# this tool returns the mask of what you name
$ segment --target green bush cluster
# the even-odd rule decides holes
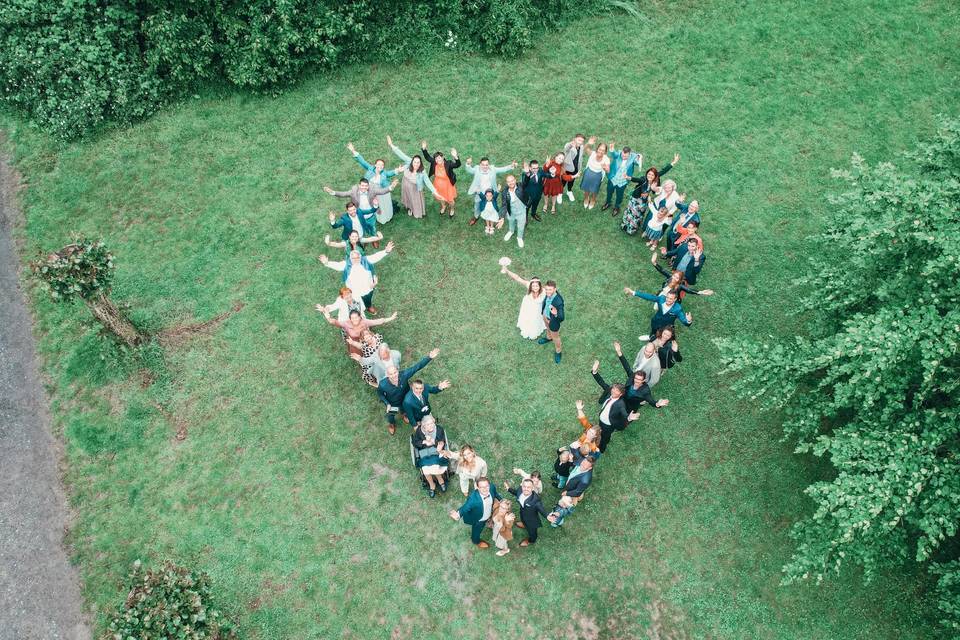
[[[245,2],[182,0],[73,0],[64,3],[41,0],[10,0],[0,5],[0,98],[42,128],[64,139],[76,138],[102,128],[107,123],[128,123],[142,118],[209,81],[220,81],[251,90],[274,90],[294,80],[306,70],[359,61],[394,62],[441,49],[515,55],[532,44],[536,30],[573,18],[593,3],[568,0],[438,0],[418,3],[365,0],[252,0]]]
[[[850,170],[834,172],[848,188],[831,199],[834,214],[820,238],[807,276],[798,283],[806,292],[801,303],[813,335],[775,344],[743,340],[720,340],[728,372],[738,372],[737,389],[752,401],[786,412],[786,435],[798,443],[798,451],[828,457],[836,471],[833,477],[807,487],[816,508],[793,529],[799,547],[785,569],[786,580],[822,579],[851,562],[862,567],[868,580],[884,569],[911,561],[927,563],[938,576],[939,601],[947,626],[960,630],[960,564],[955,561],[960,520],[960,193],[960,119],[944,119],[935,137],[906,156],[905,168],[888,162],[871,166],[855,155]]]
[[[40,257],[31,264],[31,268],[38,277],[41,287],[48,292],[54,301],[69,301],[76,299],[90,300],[109,293],[114,275],[113,257],[102,241],[79,239],[54,253]]]
[[[111,620],[104,640],[231,640],[237,637],[231,625],[211,602],[211,589],[209,577],[204,573],[191,571],[167,561],[159,568],[146,570],[138,560],[129,576],[129,591],[124,602]]]

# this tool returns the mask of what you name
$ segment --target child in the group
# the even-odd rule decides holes
[[[513,473],[520,476],[522,480],[529,480],[532,482],[534,494],[542,494],[543,490],[543,484],[540,472],[538,471],[534,471],[529,474],[519,468],[514,468]]]
[[[554,464],[554,473],[553,478],[555,482],[555,486],[560,489],[564,488],[566,482],[570,472],[574,466],[574,457],[571,451],[566,447],[562,447],[557,450],[557,458]]]
[[[517,517],[512,512],[512,503],[508,500],[500,500],[496,505],[496,509],[491,517],[492,527],[492,538],[497,549],[496,555],[501,557],[510,552],[509,545],[509,541],[512,540],[512,528]]]
[[[655,251],[664,231],[664,228],[670,225],[672,221],[669,215],[669,210],[665,207],[661,207],[655,216],[648,214],[646,222],[644,226],[643,236],[648,239],[647,246],[651,251]]]
[[[562,526],[565,518],[571,514],[575,508],[573,499],[568,496],[561,496],[553,510],[547,517],[552,527],[556,528]]]
[[[484,199],[480,205],[480,216],[485,222],[485,227],[484,232],[488,235],[494,235],[497,228],[502,227],[503,223],[496,200],[496,194],[493,189],[489,189],[482,194]]]

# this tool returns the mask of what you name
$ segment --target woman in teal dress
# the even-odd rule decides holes
[[[347,146],[354,158],[365,170],[364,177],[375,187],[388,188],[391,178],[404,170],[402,166],[395,169],[385,170],[385,161],[381,159],[376,159],[373,165],[366,161],[361,154],[357,152],[351,141]],[[394,214],[392,201],[390,193],[378,197],[379,208],[376,213],[377,223],[383,224],[391,220]]]

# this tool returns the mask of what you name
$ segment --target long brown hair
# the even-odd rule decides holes
[[[476,453],[474,448],[470,445],[466,444],[460,448],[460,466],[464,467],[468,470],[472,470],[476,464]],[[469,464],[465,464],[465,459],[463,453],[468,450],[474,453],[474,457],[473,462]]]
[[[533,294],[533,285],[535,281],[539,285],[539,290],[536,297],[538,297],[543,294],[543,285],[538,277],[534,277],[529,281],[528,290],[528,294]]]

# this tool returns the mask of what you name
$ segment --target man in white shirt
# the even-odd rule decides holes
[[[522,186],[518,184],[516,178],[509,174],[506,178],[506,188],[503,192],[500,213],[508,220],[508,231],[503,240],[508,242],[516,232],[518,248],[524,248],[524,242],[523,238],[526,223],[527,209],[529,199]]]
[[[618,383],[607,385],[599,374],[599,361],[597,360],[593,363],[592,374],[594,378],[603,390],[600,400],[601,408],[599,418],[599,424],[601,431],[599,449],[601,453],[605,451],[614,431],[623,431],[629,423],[638,418],[639,414],[635,412],[629,412],[624,398],[626,391],[625,385]]]
[[[481,540],[480,536],[493,512],[494,502],[503,499],[493,484],[485,477],[481,477],[476,480],[475,489],[460,508],[451,510],[448,515],[454,520],[471,526],[471,540],[478,548],[485,549],[490,547],[489,543]]]
[[[521,547],[529,546],[537,541],[539,528],[542,523],[539,516],[547,517],[549,513],[543,505],[540,496],[533,489],[533,483],[529,478],[522,481],[520,490],[512,488],[505,481],[504,486],[508,492],[516,497],[520,507],[519,512],[522,528],[526,529],[528,538],[520,543]]]

